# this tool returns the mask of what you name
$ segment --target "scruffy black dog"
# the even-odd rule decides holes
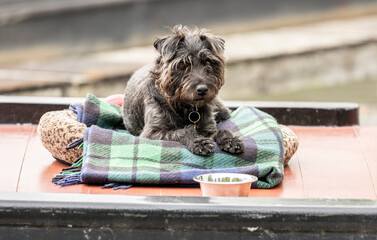
[[[226,130],[217,130],[216,124],[230,118],[230,112],[221,102],[217,95],[224,82],[225,59],[224,54],[224,40],[220,37],[198,29],[191,30],[178,24],[172,30],[172,35],[158,39],[153,43],[159,54],[154,64],[145,66],[134,73],[126,86],[123,111],[124,125],[131,134],[151,139],[177,141],[185,145],[193,153],[205,156],[213,153],[215,149],[214,140],[218,143],[222,150],[232,153],[242,153],[244,147],[242,141]]]

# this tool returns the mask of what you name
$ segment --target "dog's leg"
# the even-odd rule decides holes
[[[151,126],[146,125],[143,130],[140,136],[141,137],[157,140],[163,140],[176,141],[181,143],[186,146],[189,150],[195,154],[205,156],[214,153],[215,147],[215,143],[214,145],[213,139],[203,137],[197,133],[194,129],[192,125],[186,126],[185,128],[174,130],[165,130]]]
[[[218,124],[230,118],[230,114],[231,112],[222,102],[217,96],[212,102],[213,106],[213,110],[216,123]]]
[[[171,114],[167,110],[162,108],[157,104],[151,102],[147,104],[145,111],[144,120],[145,124],[146,123],[141,132],[140,137],[142,137],[157,140],[163,140],[176,141],[186,146],[189,150],[195,154],[202,155],[209,155],[213,153],[215,149],[215,145],[213,139],[204,137],[195,130],[193,125],[188,125],[182,128],[177,128],[173,123]]]
[[[244,150],[244,145],[242,141],[237,137],[233,135],[230,131],[224,129],[220,129],[213,135],[213,139],[217,142],[222,150],[231,153],[242,153]]]
[[[220,100],[217,97],[212,103],[212,109],[206,112],[203,116],[203,120],[201,120],[199,128],[200,134],[207,137],[210,137],[219,144],[220,148],[224,151],[232,153],[241,153],[244,151],[244,147],[243,143],[239,138],[234,136],[230,131],[222,129],[223,130],[217,130],[216,123],[226,121],[230,116],[230,110],[224,106]]]
[[[187,146],[189,150],[195,154],[205,156],[209,155],[214,153],[215,149],[215,145],[213,139],[210,138],[200,137],[193,140],[195,141],[191,142],[192,141],[187,142],[186,146]]]

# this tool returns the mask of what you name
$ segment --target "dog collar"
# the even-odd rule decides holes
[[[195,109],[193,109],[190,113],[189,111],[188,117],[189,121],[194,124],[194,130],[196,130],[196,123],[199,122],[199,121],[201,117],[200,113],[199,113],[197,108],[195,105]]]

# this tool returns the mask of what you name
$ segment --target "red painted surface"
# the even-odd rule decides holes
[[[250,189],[249,197],[313,198],[342,198],[377,199],[377,127],[363,128],[357,126],[351,127],[301,127],[291,126],[291,128],[298,136],[300,144],[298,150],[285,169],[285,174],[283,182],[275,188],[266,190]],[[59,187],[51,182],[51,178],[66,166],[56,161],[42,145],[37,135],[36,126],[0,125],[0,150],[1,154],[0,187],[0,192],[43,192],[66,193],[113,194],[138,195],[173,196],[201,196],[200,188],[164,187],[154,186],[142,187],[135,187],[125,190],[102,189],[98,186],[79,185],[64,187]]]

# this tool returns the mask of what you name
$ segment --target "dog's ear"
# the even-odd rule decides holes
[[[160,52],[163,42],[164,43],[168,37],[164,37],[156,39],[154,43],[153,44],[154,48],[158,51]]]
[[[208,33],[203,33],[200,35],[200,39],[203,41],[204,41],[208,42],[213,52],[217,54],[218,55],[223,55],[225,48],[225,41],[222,37]]]
[[[171,35],[156,39],[153,45],[158,52],[159,52],[162,57],[166,57],[171,55],[175,53],[178,48],[180,42],[184,40],[185,36],[185,31],[187,31],[187,29],[186,28],[181,26],[182,25],[178,25],[170,29],[171,30],[173,34]]]
[[[155,48],[159,53],[162,58],[170,60],[174,55],[176,51],[178,48],[179,42],[181,41],[179,37],[175,36],[168,36],[166,37],[160,38],[155,41],[153,45]]]

